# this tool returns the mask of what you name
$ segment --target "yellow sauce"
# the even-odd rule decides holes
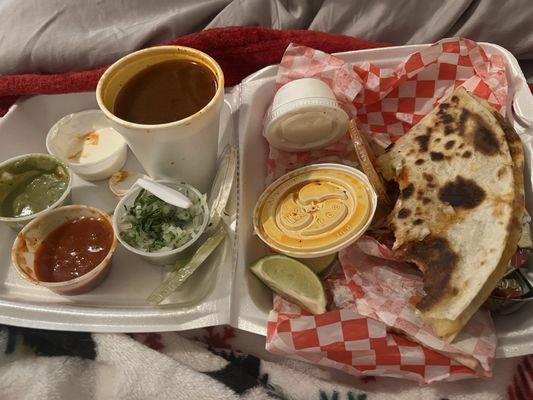
[[[372,217],[375,206],[372,190],[367,180],[349,171],[324,168],[312,169],[308,169],[299,174],[287,174],[288,178],[268,188],[263,195],[256,209],[256,229],[265,242],[276,250],[294,255],[311,254],[331,250],[331,252],[354,237],[360,235]]]

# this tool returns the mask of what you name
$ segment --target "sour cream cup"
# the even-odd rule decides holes
[[[159,46],[135,52],[124,57],[111,65],[101,77],[96,90],[96,96],[99,107],[107,117],[112,127],[122,135],[146,172],[154,179],[181,180],[188,182],[204,192],[208,190],[216,171],[220,115],[224,97],[224,78],[222,70],[215,60],[199,50],[180,46]],[[174,122],[152,125],[133,123],[122,119],[113,114],[116,99],[122,87],[135,76],[150,66],[170,60],[189,60],[202,64],[212,72],[217,82],[217,89],[212,99],[199,111],[183,119]]]
[[[117,245],[116,238],[113,234],[113,241],[109,251],[102,262],[89,272],[74,279],[61,282],[45,282],[38,279],[35,270],[35,258],[37,250],[45,238],[53,231],[61,225],[69,221],[83,217],[103,218],[112,230],[112,223],[109,216],[104,212],[93,207],[82,205],[71,205],[58,208],[35,219],[25,226],[17,236],[12,248],[11,257],[11,263],[25,280],[33,284],[39,285],[61,295],[78,295],[94,289],[107,277],[111,267],[111,259]]]
[[[272,183],[263,193],[257,201],[253,217],[254,232],[269,246],[275,251],[297,258],[315,258],[335,253],[355,242],[369,227],[377,207],[377,196],[365,174],[354,168],[339,164],[328,163],[311,165],[290,172]]]
[[[147,261],[153,264],[162,265],[174,264],[176,260],[189,256],[198,240],[207,227],[209,220],[209,208],[204,197],[197,189],[187,183],[165,180],[159,180],[155,182],[164,184],[175,189],[182,188],[186,188],[201,200],[204,216],[202,223],[198,231],[190,240],[174,250],[149,252],[141,250],[131,245],[124,240],[120,236],[121,229],[120,228],[121,221],[126,212],[125,206],[129,207],[133,204],[136,197],[142,189],[135,184],[128,193],[121,199],[117,205],[113,215],[113,226],[117,237],[120,243],[129,251],[140,256]]]
[[[69,166],[60,159],[52,155],[37,153],[31,153],[14,157],[5,161],[0,164],[0,171],[4,168],[18,161],[34,157],[40,157],[49,159],[61,166],[68,175],[68,181],[66,189],[59,198],[45,209],[30,215],[18,217],[8,217],[0,216],[0,222],[3,222],[15,230],[18,231],[32,220],[41,216],[60,206],[71,203],[71,192],[73,180],[73,175]]]
[[[99,110],[88,110],[77,113],[67,115],[54,124],[47,134],[46,141],[46,146],[49,153],[61,159],[71,167],[74,173],[87,180],[92,181],[105,179],[121,169],[126,162],[127,154],[127,145],[124,139],[110,124],[104,113]]]
[[[264,135],[266,139],[273,147],[290,152],[306,151],[325,147],[335,142],[347,133],[349,118],[346,112],[340,107],[332,90],[325,82],[314,78],[302,78],[290,82],[281,87],[276,93],[271,106],[265,117],[264,124]]]

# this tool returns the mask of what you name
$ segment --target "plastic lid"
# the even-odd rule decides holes
[[[290,102],[275,110],[267,117],[269,121],[266,125],[265,132],[265,137],[272,146],[285,151],[306,151],[324,147],[336,141],[348,131],[348,115],[338,106],[336,101],[325,98],[306,98]]]
[[[377,197],[365,175],[356,169],[338,164],[318,164],[301,168],[283,176],[267,188],[258,201],[254,215],[254,224],[257,234],[273,249],[285,254],[304,258],[321,256],[334,253],[347,246],[361,236],[371,222],[376,207]]]

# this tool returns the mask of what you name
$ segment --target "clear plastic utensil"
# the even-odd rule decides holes
[[[231,145],[227,145],[224,150],[219,160],[217,173],[214,179],[208,198],[208,203],[210,211],[210,221],[207,229],[206,230],[206,234],[212,233],[218,226],[223,213],[228,202],[234,179],[237,162],[237,148]]]
[[[146,190],[160,199],[166,202],[175,206],[183,209],[187,209],[191,207],[192,203],[190,199],[186,196],[179,192],[171,188],[159,183],[145,179],[146,178],[140,178],[135,182],[138,186]]]
[[[174,271],[170,273],[166,280],[157,288],[152,293],[147,299],[148,303],[155,305],[159,304],[171,294],[195,272],[224,240],[226,236],[226,232],[223,227],[219,227],[217,231],[205,241],[187,261],[183,261],[177,260]]]

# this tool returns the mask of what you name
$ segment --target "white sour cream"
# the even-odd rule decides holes
[[[98,110],[90,110],[65,116],[50,129],[46,141],[48,151],[68,163],[76,174],[88,180],[98,180],[107,178],[122,168],[125,162],[127,154],[127,146],[125,140],[116,130],[109,126],[109,122],[103,113]]]

